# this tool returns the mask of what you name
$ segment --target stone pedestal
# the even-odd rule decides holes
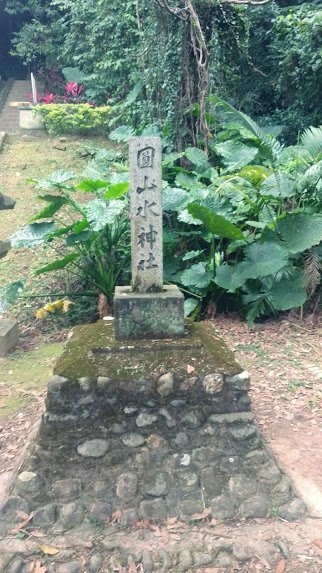
[[[23,129],[32,130],[44,130],[44,123],[41,117],[35,113],[33,108],[19,108],[19,127]]]
[[[16,344],[18,340],[19,336],[18,325],[17,323],[7,319],[0,319],[0,357],[4,357]]]
[[[16,506],[35,512],[32,527],[60,531],[79,526],[84,518],[99,521],[103,526],[117,512],[122,526],[128,526],[142,519],[164,523],[170,517],[190,522],[204,517],[223,520],[237,517],[254,518],[278,514],[287,519],[299,518],[305,514],[304,503],[295,499],[290,481],[285,477],[263,442],[250,409],[249,380],[221,339],[216,336],[211,324],[191,324],[184,338],[162,341],[131,341],[130,345],[115,340],[113,324],[101,322],[76,328],[55,368],[55,375],[49,383],[45,414],[36,443],[15,484],[10,501],[0,512],[0,533],[4,531],[10,519],[20,520],[15,511]]]
[[[116,287],[114,300],[115,320],[115,335],[117,339],[152,339],[156,338],[160,339],[177,337],[184,335],[184,297],[178,287],[174,285],[164,286],[162,292],[154,293],[132,293],[130,286]]]

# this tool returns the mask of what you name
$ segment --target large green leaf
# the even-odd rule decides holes
[[[51,175],[48,179],[48,181],[52,183],[54,185],[60,185],[67,182],[75,177],[75,173],[70,171],[60,170],[58,170],[52,174]]]
[[[206,156],[205,152],[198,148],[194,147],[189,147],[185,150],[185,154],[188,160],[194,165],[199,168],[204,167],[208,162],[207,156]]]
[[[283,278],[282,280],[274,285],[269,294],[272,302],[275,309],[281,311],[299,307],[303,305],[307,299],[307,293],[303,285],[303,276],[299,276],[295,278],[291,277]]]
[[[297,253],[302,252],[321,242],[322,238],[322,215],[320,214],[297,212],[298,213],[289,213],[283,218],[276,222],[277,231],[285,242],[285,248],[291,253]]]
[[[31,221],[36,221],[40,219],[50,218],[64,205],[69,202],[66,197],[58,195],[53,195],[47,194],[39,196],[40,199],[45,201],[50,204],[42,210],[33,217]]]
[[[193,286],[199,289],[202,289],[208,287],[210,283],[213,278],[213,274],[207,269],[206,263],[202,262],[194,265],[188,269],[183,272],[181,276],[181,283],[185,286]]]
[[[164,211],[180,211],[188,196],[187,191],[179,188],[166,187],[162,192],[162,196],[163,208]]]
[[[124,194],[128,192],[129,188],[129,183],[128,181],[116,183],[109,186],[108,190],[103,194],[104,198],[109,200],[113,199],[117,199],[124,195]]]
[[[11,244],[13,248],[34,247],[41,244],[45,242],[55,227],[54,223],[46,222],[41,223],[33,223],[19,230],[10,237]]]
[[[198,187],[202,187],[202,185],[198,180],[196,176],[191,173],[185,172],[179,172],[176,178],[175,182],[178,187],[183,188],[188,190],[193,189],[197,189]]]
[[[230,292],[235,292],[238,288],[244,284],[246,280],[238,271],[238,265],[235,266],[224,263],[216,268],[216,275],[214,280],[217,285],[226,290]]]
[[[216,272],[215,281],[217,285],[231,292],[235,292],[235,290],[241,286],[249,279],[255,279],[272,275],[276,273],[288,263],[288,253],[281,247],[274,243],[255,243],[249,244],[244,250],[245,257],[243,261],[234,265],[230,265],[224,264],[217,267]]]
[[[0,288],[0,313],[4,312],[7,308],[15,302],[24,286],[24,283],[21,281],[15,281],[4,287]]]
[[[134,130],[132,127],[123,125],[124,126],[120,126],[111,132],[108,136],[110,140],[116,141],[119,143],[124,142],[124,143],[128,142],[129,138],[135,134]]]
[[[43,267],[36,270],[35,275],[37,276],[44,273],[61,269],[65,268],[68,265],[77,259],[81,255],[78,253],[70,253],[64,257],[53,262]]]
[[[214,146],[216,153],[220,155],[226,167],[226,172],[235,172],[241,169],[245,166],[249,164],[254,160],[258,153],[258,149],[244,144],[239,141],[234,141],[230,140],[218,144]]]
[[[113,223],[117,216],[121,214],[125,207],[124,201],[118,200],[111,200],[109,203],[101,199],[96,199],[87,204],[86,208],[88,219],[93,230],[95,231],[99,231],[107,225]]]
[[[109,181],[105,181],[98,179],[86,179],[82,181],[76,186],[76,188],[85,192],[88,192],[93,193],[101,189],[103,189],[109,186]]]
[[[247,246],[244,250],[245,258],[243,262],[237,265],[240,273],[245,279],[251,278],[255,279],[260,277],[264,277],[269,275],[273,275],[286,265],[288,261],[288,254],[284,248],[274,243],[261,243],[257,242]]]
[[[224,217],[215,213],[212,209],[199,205],[195,203],[191,203],[188,207],[188,212],[195,218],[202,221],[207,231],[215,235],[230,239],[244,239],[244,236],[241,230]]]
[[[197,308],[200,303],[201,302],[197,299],[192,297],[188,297],[190,298],[185,299],[184,304],[184,313],[185,317],[187,317]]]
[[[294,179],[288,175],[280,172],[276,172],[268,177],[264,180],[260,187],[260,191],[261,195],[276,197],[289,197],[293,196],[296,192],[295,183]]]

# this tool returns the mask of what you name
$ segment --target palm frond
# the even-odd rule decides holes
[[[304,286],[309,296],[313,295],[321,281],[322,265],[320,256],[317,249],[312,248],[308,253],[305,258],[304,269]]]
[[[320,153],[322,153],[322,126],[316,127],[311,126],[305,130],[301,136],[300,142],[308,151],[313,158],[317,158]]]
[[[218,96],[214,95],[209,97],[209,101],[214,104],[222,106],[228,113],[232,115],[249,131],[258,139],[263,149],[270,158],[274,161],[276,160],[283,147],[275,138],[269,137],[261,127],[253,120],[247,115],[239,111],[230,104]]]

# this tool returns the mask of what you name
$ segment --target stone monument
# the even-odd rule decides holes
[[[0,317],[0,357],[4,357],[16,344],[19,336],[18,325],[17,323],[13,321],[8,319],[4,319]],[[7,196],[0,193],[0,210],[13,209],[15,205],[15,201],[11,198]],[[11,245],[9,241],[0,240],[0,259],[4,258],[7,254],[11,247]]]
[[[115,334],[117,339],[159,338],[170,338],[184,335],[184,297],[176,285],[164,286],[163,281],[162,203],[161,198],[162,179],[161,174],[161,140],[157,137],[135,137],[130,140],[130,195],[131,229],[132,281],[132,286],[116,287],[114,302],[115,314]]]
[[[45,412],[37,438],[28,457],[21,467],[9,499],[0,510],[0,534],[9,531],[20,519],[17,508],[32,514],[31,528],[59,532],[80,527],[89,519],[107,529],[117,515],[119,526],[129,528],[142,520],[160,522],[178,519],[189,523],[204,519],[260,518],[274,514],[288,520],[297,519],[305,515],[305,505],[294,494],[292,486],[264,444],[251,411],[248,374],[242,369],[209,323],[183,323],[183,298],[175,287],[164,288],[162,275],[160,143],[156,138],[135,138],[131,142],[132,286],[117,288],[115,298],[115,319],[75,327],[49,381]],[[217,563],[223,547],[229,550],[226,540],[219,550],[215,541],[208,544],[207,562],[201,564]],[[118,540],[124,559],[130,550]],[[171,549],[174,560],[181,550],[179,544]],[[191,539],[191,550],[201,553]],[[148,571],[160,570],[152,564]],[[191,566],[182,570],[196,570]]]

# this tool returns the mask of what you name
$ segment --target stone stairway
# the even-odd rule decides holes
[[[10,105],[11,103],[18,102],[24,102],[29,101],[29,95],[31,92],[31,82],[28,80],[15,80],[12,85],[4,106],[0,114],[0,131],[10,134],[17,134],[21,133],[19,126],[19,111],[17,106]]]

